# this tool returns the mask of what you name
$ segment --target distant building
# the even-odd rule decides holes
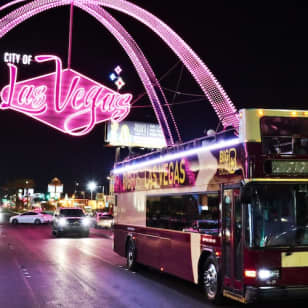
[[[50,194],[50,198],[53,199],[57,200],[60,199],[61,195],[63,192],[63,185],[60,180],[56,177],[55,178],[54,177],[49,185],[48,183],[48,191]]]

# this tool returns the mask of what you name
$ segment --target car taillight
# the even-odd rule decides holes
[[[245,269],[244,272],[244,276],[247,278],[256,278],[257,276],[257,271],[253,269]]]

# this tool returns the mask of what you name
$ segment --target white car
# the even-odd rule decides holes
[[[104,213],[102,214],[97,216],[97,223],[96,225],[97,227],[106,228],[110,229],[113,228],[114,220],[113,216],[110,214]]]
[[[15,216],[10,217],[10,223],[15,225],[21,223],[30,223],[38,225],[40,224],[47,223],[49,222],[48,218],[44,216],[45,215],[37,212],[26,212]]]

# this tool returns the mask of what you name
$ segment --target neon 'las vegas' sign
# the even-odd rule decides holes
[[[62,63],[60,58],[52,55],[42,55],[34,57],[37,62],[55,61],[55,72],[45,75],[23,81],[17,82],[18,69],[14,64],[8,63],[10,79],[10,83],[1,90],[1,102],[0,109],[11,109],[22,113],[46,124],[67,134],[75,136],[81,136],[90,132],[96,124],[110,120],[119,122],[126,118],[130,111],[131,107],[130,103],[132,99],[132,94],[121,94],[110,89],[71,69],[62,69]]]

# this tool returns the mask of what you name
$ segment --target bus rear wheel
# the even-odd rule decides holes
[[[136,259],[136,250],[135,243],[131,239],[128,241],[126,253],[127,261],[127,268],[132,271],[136,270],[137,266]]]
[[[204,291],[208,301],[212,302],[216,304],[220,304],[222,302],[223,298],[221,288],[221,276],[218,265],[214,257],[209,257],[204,263],[203,267],[202,276],[202,283]]]

